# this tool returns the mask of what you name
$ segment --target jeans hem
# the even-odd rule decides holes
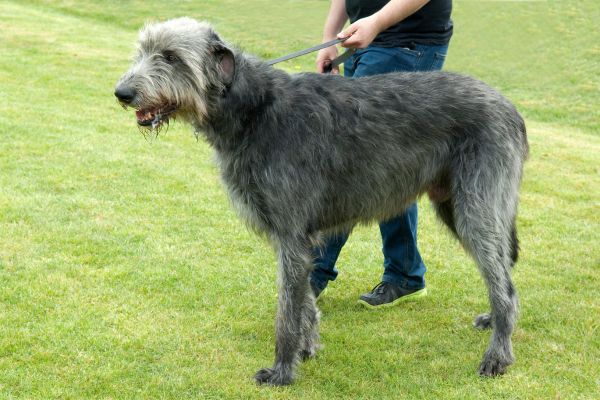
[[[406,290],[420,290],[425,288],[427,286],[423,283],[424,284],[411,284],[409,280],[405,278],[398,279],[393,277],[387,276],[384,274],[382,281],[388,283],[392,284]]]

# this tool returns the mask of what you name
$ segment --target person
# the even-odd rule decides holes
[[[323,42],[337,38],[348,38],[341,45],[347,48],[356,48],[356,52],[344,63],[344,75],[351,78],[400,71],[423,71],[440,70],[443,65],[453,30],[453,24],[450,18],[453,0],[332,0],[324,28]],[[359,303],[369,307],[380,307],[394,305],[406,300],[427,295],[424,276],[426,269],[417,246],[417,204],[412,204],[404,214],[380,223],[384,260],[384,270],[382,280],[371,291],[360,296]],[[348,233],[329,236],[322,247],[314,249],[315,266],[310,278],[311,287],[317,298],[329,282],[336,279],[338,272],[335,265],[339,254],[349,235]],[[317,56],[317,71],[323,73],[338,55],[337,47],[333,46],[320,51]],[[330,73],[339,74],[339,68],[334,66]],[[349,17],[351,24],[340,32]]]

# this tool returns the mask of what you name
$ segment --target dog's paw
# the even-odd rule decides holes
[[[319,350],[321,350],[323,346],[319,343],[318,342],[318,338],[317,336],[317,340],[307,342],[305,345],[303,349],[299,351],[299,356],[300,360],[305,361],[311,358],[315,357]]]
[[[254,376],[256,383],[260,385],[267,384],[265,385],[279,386],[288,385],[293,382],[293,378],[291,374],[283,373],[280,369],[270,368],[265,368],[258,371]]]
[[[492,377],[504,374],[508,366],[514,362],[514,358],[511,356],[505,356],[494,353],[487,351],[479,367],[479,376]]]
[[[492,322],[491,315],[488,313],[478,315],[473,322],[473,326],[477,329],[485,330],[486,329],[490,329],[491,327]]]
[[[306,350],[302,350],[299,352],[300,358],[303,361],[305,361],[316,356],[316,349],[312,348],[314,349]]]

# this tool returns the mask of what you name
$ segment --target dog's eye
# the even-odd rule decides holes
[[[178,59],[176,55],[174,53],[170,52],[167,52],[163,53],[163,56],[166,61],[170,63],[176,62]]]

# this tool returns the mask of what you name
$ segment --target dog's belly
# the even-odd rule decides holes
[[[445,168],[435,172],[429,177],[421,175],[422,183],[410,182],[414,185],[409,186],[406,179],[402,185],[398,180],[384,191],[381,191],[381,187],[386,185],[382,182],[376,184],[378,188],[369,188],[369,185],[361,186],[358,191],[346,190],[333,190],[324,199],[318,212],[314,214],[318,221],[317,226],[319,231],[350,231],[355,224],[370,224],[374,222],[386,221],[403,213],[426,192],[431,202],[440,203],[446,201],[451,198],[451,189],[449,173]],[[391,178],[383,181],[393,181]]]
[[[316,230],[328,232],[349,232],[356,224],[368,224],[388,220],[403,213],[408,207],[416,201],[418,195],[414,194],[409,196],[404,195],[392,196],[388,196],[384,198],[373,198],[368,200],[363,197],[361,201],[353,202],[347,199],[326,200],[320,206],[320,210],[313,214],[317,220],[315,224]]]

